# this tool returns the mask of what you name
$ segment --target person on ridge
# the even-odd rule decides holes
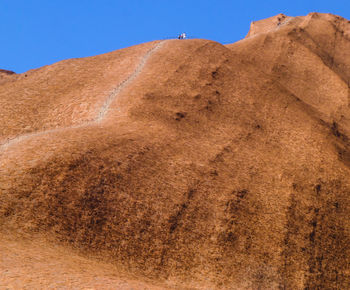
[[[181,33],[178,37],[178,39],[185,39],[187,37],[186,34],[187,33]]]

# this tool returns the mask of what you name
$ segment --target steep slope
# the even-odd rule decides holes
[[[160,43],[150,43],[97,57],[63,62],[23,75],[18,75],[11,85],[7,82],[0,85],[1,138],[4,142],[0,150],[0,221],[2,232],[38,235],[107,259],[119,268],[144,277],[201,288],[213,287],[259,289],[346,288],[350,283],[349,173],[350,157],[348,148],[349,92],[347,80],[350,73],[348,53],[350,46],[348,39],[349,24],[346,20],[332,15],[311,14],[305,17],[285,17],[280,15],[253,25],[246,39],[226,47],[207,40],[171,40]],[[115,86],[124,80],[131,80],[119,90]],[[108,108],[102,118],[98,118],[107,101]],[[62,85],[66,90],[56,90]]]
[[[17,76],[16,81],[4,83],[0,89],[1,110],[0,120],[3,125],[0,143],[6,142],[6,138],[12,139],[19,135],[82,124],[96,118],[107,96],[134,71],[146,52],[153,46],[149,43],[90,58],[74,59],[62,61],[53,65],[30,71]]]

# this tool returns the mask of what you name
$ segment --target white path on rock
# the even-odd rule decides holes
[[[156,45],[146,53],[133,73],[113,90],[111,94],[110,94],[101,108],[98,116],[95,121],[96,122],[101,122],[105,117],[108,112],[110,106],[114,101],[120,92],[132,82],[134,81],[134,80],[140,73],[143,69],[149,57],[157,50],[163,45],[164,41],[162,41]]]
[[[80,124],[67,127],[57,128],[47,130],[20,135],[12,139],[9,139],[0,145],[0,152],[15,144],[28,139],[35,137],[41,136],[46,134],[53,133],[61,131],[68,129],[81,128],[100,123],[103,121],[107,114],[111,105],[116,99],[122,90],[132,83],[142,71],[148,60],[152,54],[156,51],[163,45],[165,41],[161,41],[148,50],[142,58],[135,71],[119,84],[108,96],[99,111],[98,115],[92,120],[87,121]]]

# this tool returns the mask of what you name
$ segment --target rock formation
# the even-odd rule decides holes
[[[340,17],[328,14],[313,13],[303,17],[289,17],[281,15],[253,23],[246,38],[228,46],[206,40],[172,40],[148,43],[89,58],[67,60],[19,75],[13,80],[0,83],[0,229],[5,236],[12,234],[39,237],[102,258],[135,275],[171,284],[202,288],[261,289],[346,289],[350,283],[350,140],[349,82],[350,78],[350,22]]]

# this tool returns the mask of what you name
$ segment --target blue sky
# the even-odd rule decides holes
[[[350,0],[316,1],[301,0],[287,1],[263,1],[255,0],[245,1],[223,0],[87,0],[0,0],[0,69],[8,69],[19,73],[64,59],[89,56],[103,53],[157,39],[173,37],[182,32],[186,32],[192,37],[209,39],[224,43],[232,43],[244,37],[249,30],[250,22],[273,16],[279,13],[284,13],[290,16],[306,15],[310,12],[329,12],[350,19]]]

